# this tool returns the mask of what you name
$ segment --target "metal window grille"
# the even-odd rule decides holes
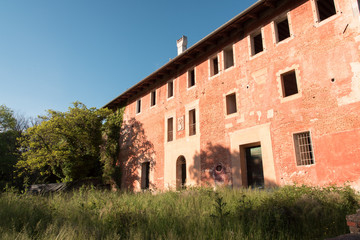
[[[189,135],[191,136],[196,134],[196,123],[192,123],[194,124],[189,124]]]
[[[168,142],[173,141],[173,118],[169,118],[168,121],[168,133],[167,140]]]
[[[315,164],[314,163],[314,157],[312,144],[310,134],[310,132],[302,132],[304,133],[300,133],[294,134],[294,140],[296,155],[297,164],[298,166]]]
[[[170,131],[169,129],[168,134],[168,142],[173,141],[173,131],[172,130]]]
[[[194,109],[190,111],[189,112],[189,136],[195,135],[196,133],[196,124],[195,109]]]

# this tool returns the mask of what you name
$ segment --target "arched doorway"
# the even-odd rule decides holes
[[[181,189],[181,188],[185,187],[186,181],[186,161],[184,156],[179,156],[176,163],[176,187],[177,189]]]

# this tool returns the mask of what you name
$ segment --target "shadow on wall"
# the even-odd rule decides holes
[[[201,150],[201,152],[194,155],[194,160],[195,166],[189,166],[189,174],[191,179],[196,179],[196,182],[201,183],[201,186],[221,187],[222,186],[236,186],[260,188],[264,186],[273,187],[277,184],[267,179],[263,174],[262,166],[260,163],[260,169],[248,168],[246,158],[244,153],[240,153],[240,146],[239,151],[231,152],[230,149],[218,144],[214,145],[210,142],[208,142],[205,150]],[[258,186],[247,181],[258,181]],[[232,160],[238,161],[238,164],[232,165]],[[262,173],[259,177],[259,171]],[[263,185],[261,187],[261,180]],[[198,164],[201,168],[197,167]]]
[[[151,188],[156,187],[151,185],[151,181],[146,182],[146,178],[149,180],[149,176],[146,177],[144,174],[141,173],[142,165],[148,162],[149,170],[154,168],[154,160],[155,154],[153,144],[149,141],[148,141],[144,131],[142,123],[132,118],[126,122],[123,126],[121,130],[120,145],[120,154],[118,163],[121,167],[122,171],[121,189],[126,189],[132,191],[138,186],[142,188],[150,187]],[[148,171],[148,173],[154,171]],[[139,183],[141,185],[136,185]]]

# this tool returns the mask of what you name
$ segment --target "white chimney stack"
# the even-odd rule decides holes
[[[183,35],[178,41],[177,39],[177,43],[178,55],[179,55],[184,52],[187,48],[187,37]]]

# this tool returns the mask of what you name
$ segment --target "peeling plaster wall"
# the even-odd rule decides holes
[[[157,105],[150,108],[150,91],[138,96],[142,101],[142,113],[135,114],[136,99],[132,100],[126,108],[127,118],[141,122],[147,139],[152,143],[155,161],[153,171],[153,188],[163,189],[173,188],[176,181],[176,160],[181,154],[186,158],[188,179],[188,184],[215,186],[214,167],[220,164],[224,167],[224,180],[228,185],[241,186],[239,146],[245,142],[260,141],[263,149],[264,173],[271,182],[278,185],[301,183],[321,185],[350,183],[360,190],[360,53],[360,27],[357,0],[336,0],[337,14],[322,22],[318,23],[313,0],[307,1],[291,1],[261,21],[248,25],[243,38],[236,36],[225,46],[220,46],[213,52],[209,53],[209,58],[217,54],[219,62],[219,74],[210,77],[208,58],[199,59],[191,68],[195,68],[196,78],[196,85],[188,90],[187,85],[187,72],[180,72],[174,80],[174,97],[168,100],[166,84],[157,87]],[[310,130],[312,140],[315,164],[307,166],[297,166],[294,147],[293,134]],[[287,98],[282,97],[281,74],[295,69],[299,93]],[[275,30],[273,21],[282,16],[288,16],[290,22],[291,38],[276,44]],[[179,131],[174,127],[175,134],[173,143],[166,143],[166,117],[172,113],[176,125],[180,117],[185,117],[184,130]],[[249,34],[261,30],[263,35],[265,50],[259,54],[251,56]],[[188,137],[188,106],[196,102],[198,131],[196,136]],[[226,94],[236,92],[237,113],[226,116]],[[223,49],[231,45],[233,42],[234,66],[224,70]],[[256,137],[259,133],[267,138]]]

